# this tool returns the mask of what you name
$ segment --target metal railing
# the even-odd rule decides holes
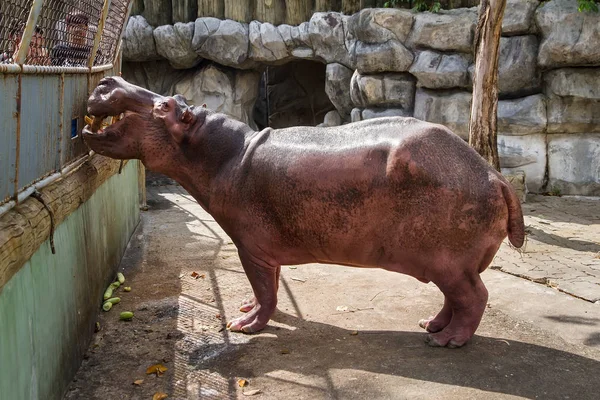
[[[108,75],[118,74],[120,67],[119,46],[132,0],[1,0],[0,8],[0,215],[42,186],[50,183],[80,164],[89,151],[80,135],[84,122],[87,98],[100,79]]]

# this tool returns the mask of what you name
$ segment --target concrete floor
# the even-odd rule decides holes
[[[282,268],[278,310],[263,333],[248,335],[225,331],[226,320],[239,316],[239,302],[252,293],[232,243],[215,222],[177,185],[149,187],[149,206],[120,266],[132,291],[118,293],[122,300],[109,313],[98,313],[101,326],[65,399],[151,399],[156,392],[166,392],[170,399],[246,399],[253,389],[262,391],[253,397],[259,399],[496,399],[523,398],[558,399],[598,399],[600,390],[600,305],[561,292],[552,287],[491,269],[482,275],[490,293],[489,306],[474,339],[462,349],[429,348],[424,342],[425,334],[417,325],[418,320],[438,312],[444,299],[436,286],[423,284],[410,277],[381,270],[315,264]],[[158,362],[169,368],[163,376],[145,375],[146,368]],[[118,313],[126,310],[136,312],[132,322],[119,321]],[[237,380],[245,379],[250,383],[242,389]],[[139,386],[132,383],[139,379],[145,380]],[[201,276],[193,279],[192,271]]]
[[[527,241],[521,253],[515,252],[506,243],[502,246],[490,268],[492,268],[546,285],[579,298],[592,302],[600,302],[600,198],[568,197],[535,196],[528,196],[528,202],[523,205],[527,234]]]

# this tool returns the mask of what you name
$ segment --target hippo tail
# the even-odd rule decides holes
[[[510,242],[514,247],[519,248],[523,247],[525,236],[525,231],[523,215],[520,203],[515,191],[510,184],[504,182],[502,185],[502,192],[508,207],[508,237]]]

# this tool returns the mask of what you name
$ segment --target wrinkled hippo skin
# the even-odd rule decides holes
[[[515,247],[521,247],[524,239],[524,224],[519,202],[510,184],[461,139],[443,126],[401,117],[381,118],[330,128],[297,127],[277,130],[267,128],[257,133],[244,124],[204,108],[188,106],[181,96],[163,97],[128,83],[118,77],[104,78],[89,98],[88,112],[98,118],[126,113],[122,120],[99,132],[87,125],[82,133],[89,146],[98,153],[118,159],[141,159],[148,168],[166,174],[179,182],[220,225],[237,246],[242,264],[256,297],[243,303],[241,310],[247,313],[227,324],[232,331],[255,332],[265,327],[276,307],[280,266],[316,262],[361,267],[377,267],[410,275],[421,281],[435,283],[445,295],[443,309],[434,317],[419,322],[428,332],[427,341],[432,346],[460,347],[471,338],[478,326],[487,303],[488,293],[479,275],[490,263],[506,235]]]

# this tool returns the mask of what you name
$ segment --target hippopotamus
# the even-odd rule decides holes
[[[435,316],[418,322],[427,331],[426,342],[433,346],[459,347],[465,344],[477,329],[487,304],[488,292],[480,277],[507,236],[513,247],[520,248],[524,241],[524,223],[520,203],[512,186],[462,139],[444,126],[409,118],[397,117],[379,118],[332,127],[296,127],[255,131],[246,124],[206,108],[188,105],[182,96],[163,96],[129,83],[119,77],[109,77],[101,80],[89,98],[88,111],[94,122],[83,129],[83,138],[94,152],[116,159],[140,159],[147,168],[167,175],[183,186],[228,234],[237,248],[241,263],[253,290],[254,297],[243,302],[240,310],[245,313],[229,322],[229,330],[250,333],[263,329],[276,309],[280,266],[318,263],[381,269],[407,274],[425,283],[433,282],[445,296],[442,310]],[[100,130],[100,123],[106,116],[123,116],[118,122]]]

